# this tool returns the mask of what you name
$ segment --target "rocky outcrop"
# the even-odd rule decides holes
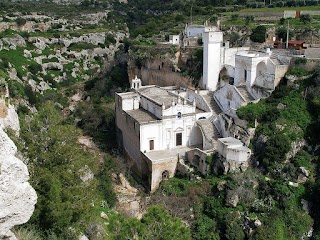
[[[1,107],[5,107],[6,112],[5,116],[0,116],[0,128],[4,129],[6,128],[10,128],[16,131],[19,131],[20,129],[18,116],[15,110],[14,106],[9,104],[8,106],[6,105],[1,106]]]
[[[2,42],[1,45],[6,45],[10,47],[10,48],[14,48],[14,49],[18,46],[24,47],[26,46],[26,42],[24,38],[17,34],[13,37],[9,38],[2,38],[0,41]]]
[[[120,175],[112,174],[113,182],[113,186],[114,190],[117,194],[117,199],[116,210],[129,217],[133,217],[140,218],[142,217],[142,199],[140,195],[139,197],[139,192],[137,188],[132,187],[128,181],[122,173],[118,174]]]
[[[22,161],[15,157],[17,149],[12,141],[4,131],[0,127],[0,239],[4,238],[9,239],[16,239],[10,230],[13,226],[22,224],[27,222],[33,213],[37,198],[36,192],[28,182],[29,179],[29,175],[27,167]]]
[[[228,191],[226,197],[225,202],[226,200],[226,206],[233,207],[235,208],[237,205],[239,201],[239,197],[237,193],[233,191]]]
[[[286,160],[288,160],[295,157],[296,154],[303,149],[303,148],[306,144],[306,141],[303,139],[299,140],[298,140],[291,143],[291,147],[290,151],[286,154]]]
[[[217,128],[223,137],[233,137],[240,140],[245,143],[246,146],[249,146],[250,142],[253,138],[255,134],[255,128],[248,128],[246,122],[238,118],[236,115],[232,117],[227,115],[223,113],[221,113],[217,118],[214,123]]]
[[[250,162],[248,161],[238,161],[228,160],[222,157],[223,156],[218,156],[214,163],[213,169],[214,173],[218,175],[221,174],[235,173],[240,172],[244,172],[246,171],[250,164]]]

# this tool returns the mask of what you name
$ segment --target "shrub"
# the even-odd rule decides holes
[[[41,233],[39,230],[32,226],[28,226],[30,227],[15,227],[13,230],[13,234],[14,232],[15,237],[17,237],[17,239],[30,240],[43,240],[43,238]]]
[[[310,15],[308,14],[302,14],[300,17],[300,21],[304,23],[304,24],[309,23],[313,20],[312,19]]]
[[[249,23],[254,21],[254,16],[245,16],[245,22],[247,26]]]
[[[239,15],[237,14],[232,14],[231,17],[232,22],[233,21],[237,21],[239,17]]]
[[[41,65],[37,63],[34,63],[28,66],[28,70],[33,74],[37,74],[38,72],[42,71],[42,69]]]
[[[297,67],[295,67],[291,69],[285,74],[290,75],[294,75],[299,77],[306,76],[310,74],[310,72],[304,69]]]
[[[279,27],[278,29],[277,27],[276,34],[277,35],[279,39],[281,39],[285,40],[287,37],[287,29],[284,27]],[[291,39],[294,35],[294,31],[290,30],[289,31],[289,39]]]
[[[307,63],[307,59],[305,58],[303,58],[299,57],[301,58],[296,58],[294,62],[296,65],[301,64],[305,65]]]
[[[17,25],[20,27],[26,24],[26,19],[20,17],[19,16],[16,20]]]
[[[168,196],[173,195],[182,195],[187,191],[188,187],[192,186],[197,185],[197,183],[190,181],[186,179],[176,178],[172,178],[162,182],[160,187],[160,191],[164,194]]]
[[[266,30],[267,30],[265,26],[261,25],[260,25],[253,30],[251,36],[250,34],[250,38],[252,41],[261,43],[265,42],[266,34]]]
[[[290,149],[290,142],[288,137],[282,133],[276,133],[271,136],[268,140],[265,147],[263,157],[263,165],[269,169],[269,171],[273,168],[274,164],[278,162],[284,162],[285,160],[285,155]]]

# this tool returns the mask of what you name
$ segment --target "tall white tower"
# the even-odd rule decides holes
[[[203,42],[204,46],[203,55],[203,88],[207,89],[211,91],[215,91],[217,89],[219,77],[220,69],[220,62],[221,48],[223,40],[223,33],[220,31],[211,31],[203,33]]]

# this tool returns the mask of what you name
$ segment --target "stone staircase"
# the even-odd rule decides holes
[[[213,96],[213,92],[209,92],[209,94],[208,95],[204,95],[203,98],[210,108],[212,115],[207,119],[199,120],[197,121],[198,125],[202,130],[203,134],[204,134],[206,139],[212,143],[213,148],[216,148],[217,140],[219,138],[221,138],[221,136],[215,125],[214,126],[214,121],[217,117],[222,111],[219,106],[215,100]]]
[[[213,97],[213,92],[211,92],[207,95],[204,95],[203,97],[206,102],[209,106],[211,110],[212,114],[212,115],[216,117],[217,116],[222,112],[219,106],[216,102]]]
[[[282,65],[282,64],[278,58],[278,53],[274,52],[273,51],[270,57],[270,58],[274,64],[275,65]]]
[[[216,148],[216,146],[218,138],[221,138],[221,136],[214,124],[214,118],[212,115],[210,118],[197,121],[197,125],[201,128],[203,133],[208,141],[211,142],[213,148]]]
[[[251,94],[247,91],[246,86],[238,86],[237,89],[240,93],[245,99],[246,102],[250,102],[256,100],[250,95]]]
[[[290,56],[290,52],[286,50],[281,50],[277,49],[279,50],[274,49],[271,54],[270,58],[275,65],[288,65],[289,63],[287,59],[285,58],[288,58]]]

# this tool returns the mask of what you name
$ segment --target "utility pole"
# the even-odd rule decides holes
[[[289,18],[288,21],[287,31],[286,42],[286,49],[288,49],[289,33]]]
[[[193,2],[191,5],[191,26],[192,24],[192,14]]]

